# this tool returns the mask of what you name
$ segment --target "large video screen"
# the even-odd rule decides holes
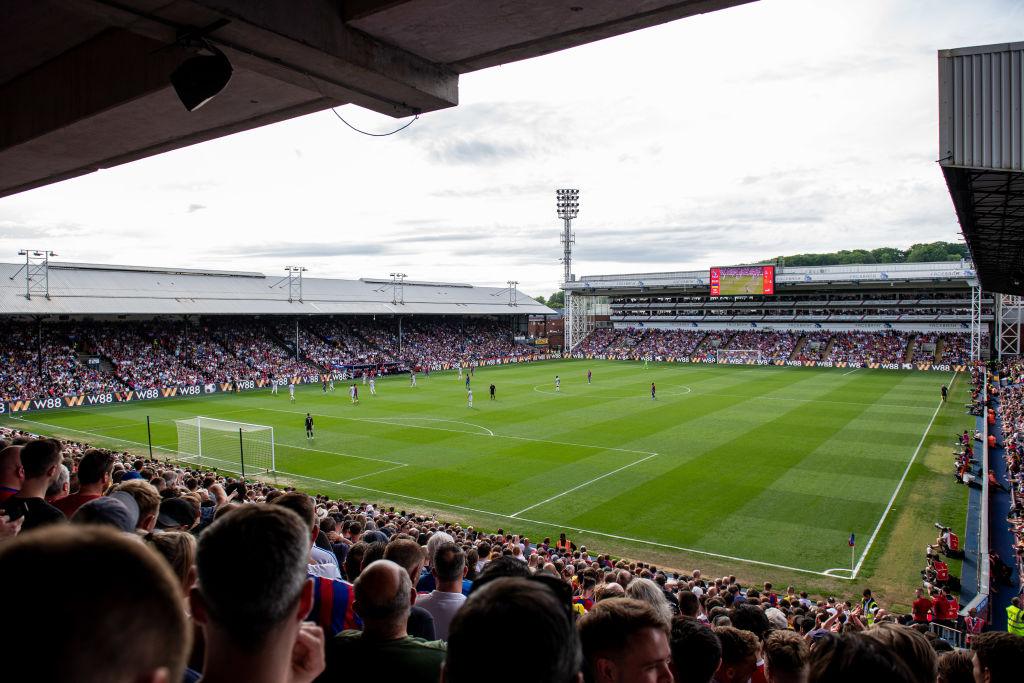
[[[718,267],[710,269],[710,296],[719,297],[761,295],[774,295],[775,266],[750,266],[748,267]]]

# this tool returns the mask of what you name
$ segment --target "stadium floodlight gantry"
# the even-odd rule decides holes
[[[998,306],[993,296],[982,292],[970,261],[930,263],[874,264],[775,268],[774,295],[711,296],[709,270],[677,272],[583,276],[564,284],[567,302],[571,293],[574,317],[583,319],[575,323],[583,336],[573,339],[573,349],[594,329],[609,328],[683,329],[703,332],[753,330],[808,332],[846,331],[969,334],[973,341],[970,358],[987,358],[995,350],[990,346],[997,336],[995,327],[1001,309],[1009,314],[1012,309]]]

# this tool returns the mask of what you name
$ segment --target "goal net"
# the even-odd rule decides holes
[[[763,360],[763,355],[761,351],[756,349],[718,349],[716,352],[716,362],[720,364],[761,364]]]
[[[191,418],[175,420],[179,460],[247,475],[257,475],[275,470],[274,443],[273,427],[199,416]]]

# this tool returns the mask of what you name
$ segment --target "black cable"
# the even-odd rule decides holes
[[[401,131],[407,128],[418,119],[420,115],[418,113],[409,121],[400,127],[392,131],[385,133],[374,133],[365,131],[357,128],[348,122],[338,113],[334,107],[330,107],[331,112],[344,124],[354,131],[368,136],[377,137],[384,137],[392,135]]]
[[[421,114],[417,111],[412,119],[400,127],[392,131],[385,133],[373,133],[362,130],[352,125],[341,116],[334,107],[328,107],[331,111],[341,122],[354,131],[372,137],[384,137],[392,135],[401,131],[407,128],[418,119]],[[327,97],[320,87],[319,83],[308,73],[302,72],[323,98]]]

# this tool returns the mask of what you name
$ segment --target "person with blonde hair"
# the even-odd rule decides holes
[[[196,580],[195,558],[196,554],[196,538],[189,533],[178,531],[158,533],[149,532],[144,538],[145,543],[155,552],[166,560],[172,571],[182,587],[183,596],[187,597]]]

